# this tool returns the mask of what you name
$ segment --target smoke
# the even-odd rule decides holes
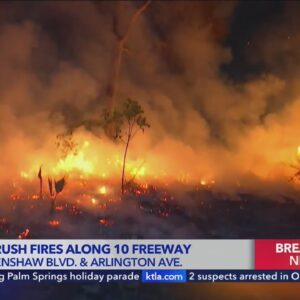
[[[299,18],[290,16],[300,11],[288,4],[286,16],[279,25],[268,24],[261,28],[256,38],[257,42],[248,56],[249,61],[265,66],[265,71],[246,81],[236,82],[222,71],[222,65],[228,65],[235,59],[230,48],[225,42],[230,32],[231,22],[236,9],[236,3],[198,3],[185,1],[176,3],[152,2],[131,30],[122,64],[117,106],[128,97],[139,101],[144,108],[151,127],[144,135],[140,134],[133,143],[129,152],[129,159],[144,163],[149,169],[149,175],[164,174],[174,178],[182,176],[199,181],[203,178],[216,180],[225,186],[239,183],[250,176],[273,180],[292,174],[289,165],[295,160],[299,137],[298,113],[300,109],[297,83],[299,52]],[[94,150],[88,150],[89,159],[102,168],[101,159],[122,153],[121,145],[115,146],[104,137],[93,134],[80,125],[85,120],[100,118],[102,108],[107,102],[107,89],[112,73],[112,66],[117,44],[113,29],[114,18],[118,19],[119,30],[123,32],[139,3],[133,2],[112,3],[108,2],[50,2],[25,4],[15,2],[1,4],[0,39],[1,46],[0,55],[0,136],[0,173],[2,179],[29,168],[37,168],[42,164],[55,164],[57,155],[54,143],[56,135],[71,127],[78,127],[74,135],[81,144],[88,137]],[[290,37],[281,42],[287,32]]]

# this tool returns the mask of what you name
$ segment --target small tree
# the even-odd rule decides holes
[[[145,128],[149,128],[150,126],[147,122],[144,112],[142,108],[139,103],[131,99],[127,99],[122,106],[121,110],[115,110],[112,112],[104,111],[104,128],[107,134],[115,140],[120,140],[124,142],[125,146],[123,157],[122,171],[121,182],[121,191],[123,196],[125,190],[126,177],[125,175],[127,154],[130,143],[139,131],[143,131],[144,133]]]

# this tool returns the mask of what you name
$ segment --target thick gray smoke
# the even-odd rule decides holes
[[[195,179],[215,179],[225,186],[240,184],[242,176],[254,176],[272,180],[291,173],[289,166],[296,158],[297,147],[300,142],[298,115],[300,108],[297,85],[299,36],[298,27],[294,23],[291,40],[278,44],[277,36],[285,36],[290,21],[284,20],[284,26],[271,25],[265,29],[260,42],[249,55],[249,59],[261,61],[269,67],[264,74],[242,83],[235,83],[221,72],[221,66],[233,60],[231,48],[224,46],[236,5],[232,2],[212,3],[185,2],[170,3],[153,1],[131,29],[123,58],[117,98],[117,105],[128,97],[138,100],[144,107],[151,126],[147,133],[138,137],[129,154],[131,159],[142,159],[146,165],[158,172]],[[119,32],[124,32],[133,13],[141,3],[135,2],[60,2],[28,3],[1,3],[0,34],[0,114],[1,156],[0,174],[5,178],[16,172],[56,160],[54,143],[56,134],[62,132],[67,128],[80,125],[84,120],[100,118],[102,108],[107,102],[107,88],[112,76],[112,68],[118,42],[112,28],[116,19]],[[94,149],[108,153],[115,147],[103,138],[95,137],[81,127],[74,133],[80,136],[86,135],[93,141]],[[282,58],[287,56],[287,64],[281,64]],[[273,30],[279,34],[270,34]]]

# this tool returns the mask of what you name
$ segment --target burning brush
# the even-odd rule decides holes
[[[49,178],[48,179],[48,185],[51,202],[51,206],[50,210],[52,214],[55,210],[56,206],[56,199],[58,195],[58,194],[62,192],[65,186],[66,182],[64,177],[57,181]],[[43,199],[43,183],[42,170],[42,166],[41,166],[38,173],[38,176],[40,184],[40,199]],[[55,189],[55,193],[54,191]]]
[[[48,178],[48,183],[50,195],[51,203],[51,212],[52,214],[55,210],[56,204],[56,199],[58,195],[58,194],[62,192],[65,186],[66,182],[64,176],[63,178],[57,181],[54,180],[54,183],[55,193],[54,195],[53,188],[53,180]]]
[[[18,235],[18,239],[25,239],[29,237],[30,230],[28,229],[26,229],[26,230],[22,232]]]

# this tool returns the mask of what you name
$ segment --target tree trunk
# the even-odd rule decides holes
[[[123,160],[122,178],[121,183],[121,187],[122,195],[124,195],[125,189],[125,174],[126,160],[128,149],[129,144],[131,136],[131,134],[129,134],[128,137],[125,149]]]

